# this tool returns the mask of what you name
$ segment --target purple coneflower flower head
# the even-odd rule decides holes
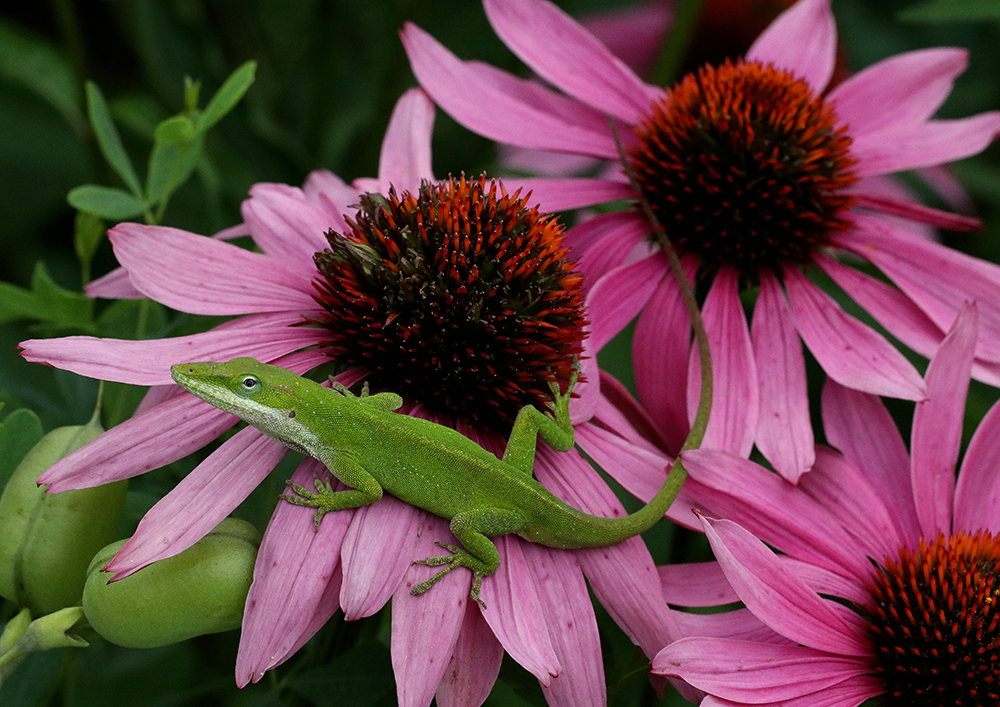
[[[997,456],[1000,437],[1000,405],[994,405],[974,434],[956,476],[966,395],[977,339],[977,307],[971,304],[959,314],[926,372],[927,398],[916,404],[909,451],[880,399],[828,381],[822,398],[826,436],[839,450],[817,446],[815,469],[795,485],[740,457],[716,450],[696,450],[682,455],[690,473],[687,502],[710,541],[722,572],[702,586],[715,586],[723,602],[741,600],[747,609],[715,618],[735,622],[730,635],[695,633],[666,647],[654,660],[654,672],[681,677],[710,695],[702,705],[774,704],[855,707],[873,696],[886,706],[995,705],[1000,701],[1000,571],[1000,508]],[[695,572],[666,573],[669,595],[683,590],[678,580]],[[748,629],[747,610],[759,620],[755,635],[736,636],[735,624]]]
[[[278,184],[257,184],[242,209],[245,222],[213,239],[167,227],[121,224],[108,234],[122,268],[95,285],[90,294],[149,297],[182,312],[236,317],[202,334],[143,342],[74,337],[22,342],[23,357],[96,378],[153,386],[136,415],[48,470],[41,479],[51,491],[88,487],[136,475],[182,458],[232,428],[236,419],[172,385],[168,370],[173,363],[249,356],[303,373],[331,360],[348,367],[337,379],[347,385],[366,380],[404,395],[404,412],[454,426],[487,448],[500,453],[513,416],[525,404],[545,405],[549,381],[569,378],[575,355],[586,357],[581,278],[566,259],[559,222],[486,178],[433,181],[430,156],[433,104],[419,88],[399,99],[383,144],[379,177],[346,184],[330,172],[313,172],[302,189]],[[480,704],[492,689],[505,651],[539,679],[551,704],[605,704],[606,698],[599,637],[587,583],[632,639],[650,655],[681,635],[662,596],[652,558],[639,537],[610,548],[565,552],[531,544],[511,535],[496,539],[502,567],[481,588],[488,611],[469,601],[469,585],[455,571],[423,596],[410,596],[410,588],[434,571],[411,563],[437,553],[434,542],[453,542],[446,521],[388,496],[369,506],[326,515],[317,532],[309,509],[279,502],[264,535],[246,607],[236,670],[238,685],[256,681],[299,649],[340,608],[348,620],[372,615],[393,597],[391,651],[400,704],[415,705]],[[288,451],[249,426],[230,437],[145,515],[134,536],[105,568],[124,577],[190,546],[236,508]],[[572,504],[593,514],[625,515],[615,496],[579,452],[557,453],[540,445],[534,469],[539,480]],[[598,390],[600,379],[578,385],[591,405],[586,409],[574,400],[574,421],[613,427],[624,416]],[[323,465],[310,458],[301,463],[291,480],[307,487]],[[224,241],[234,235],[250,235],[261,250],[255,253]]]
[[[900,341],[926,357],[935,351],[965,301],[979,301],[981,326],[972,375],[989,383],[1000,383],[1000,267],[958,253],[919,236],[919,224],[967,230],[977,222],[886,195],[883,174],[936,166],[980,152],[1000,131],[1000,112],[953,120],[931,119],[967,63],[964,50],[943,48],[909,52],[882,61],[827,90],[835,66],[836,30],[828,0],[802,0],[782,14],[759,36],[742,59],[700,69],[667,89],[646,84],[585,29],[547,0],[483,0],[489,20],[507,46],[555,90],[475,62],[461,61],[413,24],[401,33],[415,74],[435,102],[468,128],[504,144],[604,159],[612,167],[620,157],[607,120],[613,118],[642,193],[690,269],[707,288],[704,313],[715,364],[714,410],[704,445],[747,456],[754,444],[783,476],[795,481],[815,463],[806,394],[803,341],[830,378],[856,391],[920,401],[927,393],[918,372],[881,334],[841,309],[813,280],[830,279]],[[697,359],[686,335],[687,317],[652,227],[638,209],[601,214],[568,231],[567,239],[586,279],[592,349],[597,350],[638,314],[632,351],[639,396],[675,452],[685,436],[698,394]],[[523,179],[544,209],[561,210],[634,197],[623,169],[616,169],[599,178]],[[741,290],[758,290],[750,325],[742,311]],[[891,284],[849,266],[858,259],[874,264]]]

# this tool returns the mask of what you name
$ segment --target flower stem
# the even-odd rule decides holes
[[[698,350],[701,373],[701,389],[695,420],[680,451],[698,448],[704,437],[710,413],[713,394],[713,378],[711,354],[707,334],[692,284],[685,271],[668,235],[643,194],[628,162],[613,119],[609,116],[608,121],[623,168],[636,195],[640,207],[648,220],[678,282],[682,297],[688,310]],[[670,470],[670,477],[677,477],[675,496],[687,475],[679,454]]]

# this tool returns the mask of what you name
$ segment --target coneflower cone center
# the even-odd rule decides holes
[[[846,127],[838,124],[832,107],[813,91],[805,81],[787,72],[753,62],[727,62],[717,67],[708,65],[687,76],[667,92],[635,130],[640,143],[629,151],[629,161],[643,194],[675,248],[681,253],[700,255],[703,270],[711,272],[724,265],[733,266],[751,282],[763,267],[778,273],[784,265],[802,265],[811,261],[815,250],[829,244],[829,231],[844,228],[843,213],[854,201],[843,189],[856,182]]]
[[[434,184],[424,181],[416,193],[364,194],[349,234],[327,233],[330,248],[314,256],[320,276],[316,283],[332,358],[368,369],[372,388],[392,390],[438,413],[471,420],[506,433],[521,406],[533,405],[543,410],[551,398],[550,381],[568,381],[584,339],[581,278],[573,269],[562,241],[563,228],[554,217],[540,213],[516,193],[508,195],[499,182],[461,178]]]
[[[874,673],[884,682],[885,692],[880,701],[890,707],[995,707],[1000,704],[1000,542],[986,531],[971,534],[961,533],[948,537],[941,535],[931,542],[921,540],[917,550],[901,549],[899,559],[889,559],[879,570],[870,589],[872,602],[865,612],[870,623],[869,638],[875,653]]]

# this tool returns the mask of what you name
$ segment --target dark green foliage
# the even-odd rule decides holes
[[[0,15],[0,398],[0,482],[47,428],[86,422],[97,399],[98,383],[63,371],[27,363],[17,355],[17,343],[28,338],[79,334],[138,339],[201,332],[218,321],[176,313],[150,301],[93,301],[83,295],[83,285],[117,266],[104,231],[120,220],[148,221],[208,235],[240,222],[240,203],[254,182],[301,184],[312,169],[329,168],[347,181],[376,174],[382,136],[395,100],[414,82],[397,34],[404,21],[415,21],[458,55],[518,72],[521,66],[490,30],[479,3],[466,0],[390,0],[384,3],[337,0],[137,0],[126,2],[54,0],[48,3],[11,3]],[[287,663],[240,692],[232,677],[239,632],[208,636],[160,649],[127,651],[90,634],[88,650],[65,649],[30,655],[0,692],[3,707],[87,707],[213,705],[260,707],[397,704],[388,647],[390,607],[374,617],[347,624],[339,614]],[[900,51],[946,45],[969,47],[971,63],[939,115],[954,118],[1000,107],[1000,78],[995,61],[1000,4],[995,0],[833,0],[846,60],[854,71]],[[948,246],[994,262],[1000,261],[1000,146],[955,166],[985,223],[982,233],[943,235]],[[610,705],[687,705],[673,692],[660,699],[647,681],[648,662],[601,608],[597,608]],[[495,173],[495,148],[438,111],[434,143],[434,175]],[[145,512],[216,446],[212,445],[186,459],[133,480],[118,537],[129,535]],[[535,679],[509,658],[487,706],[502,707],[546,704]],[[235,512],[263,530],[297,458],[292,453]],[[109,428],[129,418],[145,391],[121,384],[104,385],[103,422]],[[657,561],[707,559],[705,545],[675,547],[688,533],[658,532],[646,538],[676,545],[652,550]],[[631,383],[628,333],[602,351],[601,366]],[[967,413],[977,422],[997,396],[996,390],[974,383]],[[625,0],[569,0],[558,3],[573,14],[631,4]],[[0,622],[11,620],[17,607],[0,601]],[[932,206],[944,205],[922,192]]]

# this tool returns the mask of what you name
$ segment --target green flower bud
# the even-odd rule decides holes
[[[32,621],[28,610],[23,609],[7,623],[2,634],[0,634],[0,656],[7,654],[19,643],[27,631]]]
[[[240,626],[246,597],[251,583],[260,535],[250,523],[234,518],[227,518],[202,539],[176,556],[159,561],[121,580],[109,583],[110,576],[100,571],[126,542],[120,541],[107,546],[96,555],[90,565],[83,595],[83,607],[91,626],[108,641],[125,647],[148,648],[170,644],[196,636],[234,629]]]
[[[24,609],[13,619],[9,622],[0,638],[0,683],[12,674],[24,657],[31,653],[65,647],[87,647],[89,643],[71,631],[83,616],[83,609],[79,606],[65,608],[31,621],[28,609]]]
[[[98,436],[103,430],[95,419],[86,425],[57,428],[45,435],[28,453],[15,470],[0,500],[0,595],[16,602],[35,616],[52,613],[62,608],[80,604],[87,567],[95,552],[112,539],[124,507],[128,482],[120,481],[98,487],[48,494],[35,481],[48,467]]]

